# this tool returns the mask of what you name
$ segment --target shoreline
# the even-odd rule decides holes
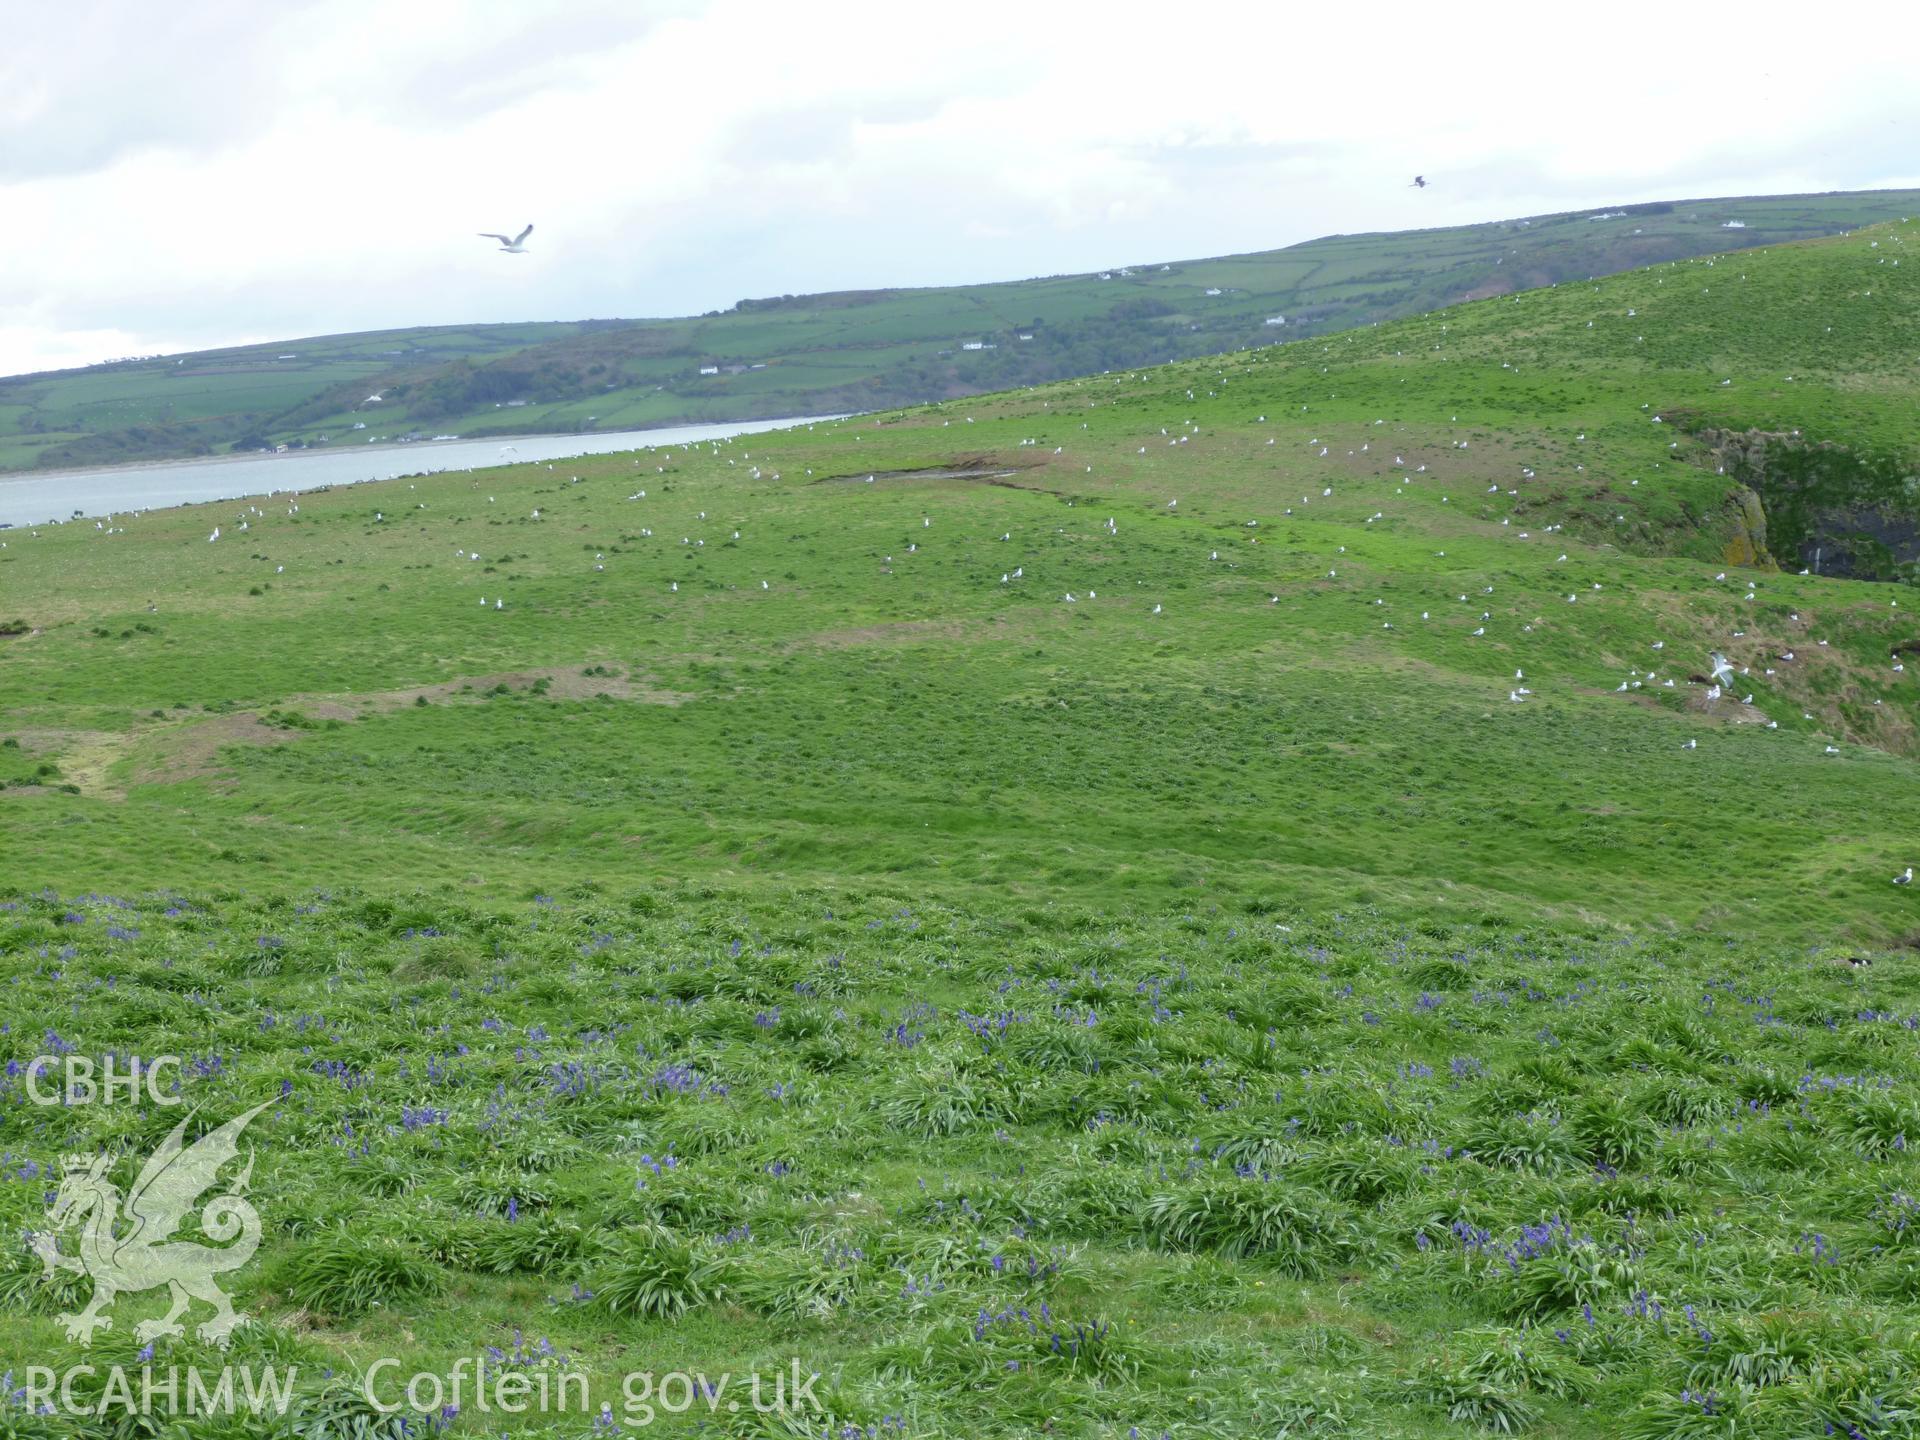
[[[63,524],[122,513],[136,513],[281,495],[309,494],[335,488],[462,471],[479,471],[709,443],[844,420],[850,415],[814,415],[592,432],[546,432],[349,447],[127,463],[93,469],[25,472],[12,479],[0,476],[0,531]]]
[[[264,463],[305,457],[428,451],[459,444],[484,444],[497,439],[502,445],[523,441],[560,441],[683,429],[737,426],[773,429],[791,425],[849,418],[849,414],[679,422],[630,430],[496,432],[482,435],[464,435],[451,439],[371,443],[356,447],[330,444],[280,452],[249,452],[126,461],[107,465],[53,469],[28,468],[0,471],[0,487],[12,482],[143,472],[172,467],[254,462]]]

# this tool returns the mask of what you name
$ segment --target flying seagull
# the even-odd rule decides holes
[[[1423,175],[1416,175],[1409,188],[1426,188],[1428,183],[1425,179]]]
[[[513,237],[493,232],[478,232],[482,238],[492,238],[501,242],[500,249],[505,253],[526,253],[524,243],[534,228],[530,222],[518,235]]]

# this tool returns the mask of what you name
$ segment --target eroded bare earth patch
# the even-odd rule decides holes
[[[71,730],[22,732],[23,747],[58,758],[61,782],[77,786],[81,794],[118,801],[134,787],[231,778],[234,765],[221,754],[231,747],[264,747],[296,742],[314,732],[314,722],[344,724],[418,704],[479,703],[504,688],[562,700],[610,699],[645,704],[678,705],[694,698],[691,694],[648,685],[629,676],[612,673],[588,674],[575,665],[544,667],[453,679],[428,685],[365,693],[296,694],[271,705],[220,714],[168,719],[139,724],[125,732]],[[37,787],[16,787],[14,793],[41,793]]]

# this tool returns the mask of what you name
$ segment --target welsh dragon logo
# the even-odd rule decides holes
[[[215,1278],[246,1264],[258,1247],[262,1231],[258,1213],[243,1196],[254,1164],[252,1154],[226,1194],[214,1195],[199,1212],[200,1228],[215,1245],[170,1240],[200,1196],[214,1184],[222,1167],[237,1156],[240,1132],[274,1101],[269,1099],[184,1147],[182,1141],[190,1117],[182,1120],[145,1163],[126,1198],[108,1177],[113,1156],[70,1155],[63,1162],[64,1178],[48,1216],[51,1228],[34,1235],[32,1245],[50,1279],[57,1268],[92,1277],[95,1289],[83,1311],[58,1316],[70,1339],[88,1345],[95,1329],[110,1329],[113,1321],[101,1313],[120,1295],[168,1286],[173,1301],[166,1316],[139,1323],[134,1332],[141,1342],[184,1335],[182,1319],[194,1298],[214,1307],[216,1313],[197,1327],[200,1338],[225,1346],[245,1316],[236,1312]],[[59,1251],[59,1233],[78,1226],[78,1254],[70,1257]]]

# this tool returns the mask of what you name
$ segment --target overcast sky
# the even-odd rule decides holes
[[[756,295],[882,285],[963,283],[1276,247],[1327,233],[1451,224],[1644,199],[1920,185],[1920,3],[1813,6],[1586,5],[1124,4],[795,0],[529,0],[497,5],[436,0],[32,0],[5,5],[0,52],[0,375],[142,353],[412,324],[696,313]],[[531,223],[530,254],[501,255],[474,233]]]

